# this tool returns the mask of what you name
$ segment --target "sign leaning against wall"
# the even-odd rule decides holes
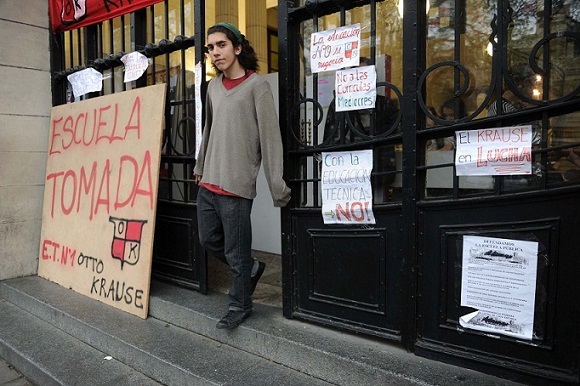
[[[166,86],[160,84],[54,107],[52,111],[46,174],[39,261],[39,276],[102,302],[143,318],[147,318],[154,232]]]

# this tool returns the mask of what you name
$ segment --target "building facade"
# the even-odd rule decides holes
[[[2,199],[0,203],[0,279],[29,275],[37,273],[38,253],[46,161],[46,155],[48,138],[47,131],[50,119],[51,99],[51,82],[49,21],[47,17],[48,6],[46,1],[35,0],[28,5],[26,10],[16,2],[1,2],[0,7],[0,34],[5,42],[0,50],[0,74],[4,80],[0,95],[0,193]]]
[[[56,105],[156,83],[167,83],[168,101],[154,252],[153,275],[203,292],[207,291],[206,256],[196,240],[196,187],[190,175],[194,164],[195,64],[204,58],[205,30],[217,20],[238,24],[264,60],[260,66],[277,72],[280,124],[285,143],[285,177],[294,192],[289,207],[282,209],[280,229],[284,316],[378,337],[421,355],[498,374],[520,373],[529,379],[579,383],[578,241],[580,182],[580,127],[580,5],[574,0],[486,0],[372,1],[309,0],[269,2],[166,0],[142,10],[90,26],[51,35],[52,104]],[[372,222],[327,224],[323,204],[329,198],[324,171],[326,156],[351,154],[364,150],[372,159]],[[342,29],[356,30],[361,42],[353,51],[375,70],[377,95],[374,108],[336,112],[337,72],[313,69],[313,60],[336,54],[337,47],[313,44],[313,35]],[[503,157],[527,162],[528,174],[508,172],[467,175],[456,156],[466,149],[463,138],[513,143],[504,137],[527,130],[525,152],[510,144],[509,157],[498,148],[479,147],[485,156],[478,164]],[[104,91],[79,97],[69,94],[66,76],[89,66],[105,74]],[[146,75],[129,85],[122,82],[122,54],[138,50],[152,61]],[[344,196],[351,208],[339,213],[344,217],[366,217]],[[47,108],[31,114],[41,127],[49,114]],[[6,119],[23,119],[19,110],[2,112]],[[0,62],[2,71],[12,71],[15,64]],[[210,66],[203,66],[204,79],[211,79]],[[30,273],[26,268],[12,276]],[[6,124],[19,134],[16,124]]]

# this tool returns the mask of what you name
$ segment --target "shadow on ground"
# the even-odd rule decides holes
[[[267,264],[264,273],[257,286],[252,298],[254,302],[267,305],[282,308],[282,288],[281,255],[258,251],[252,251],[253,257]],[[208,286],[210,290],[222,293],[227,294],[231,283],[231,279],[228,267],[220,261],[209,254],[208,257]]]

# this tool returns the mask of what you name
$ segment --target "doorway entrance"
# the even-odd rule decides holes
[[[283,314],[289,317],[383,338],[424,356],[496,372],[508,371],[577,383],[580,368],[578,350],[580,343],[573,321],[579,318],[577,235],[580,166],[573,161],[580,144],[580,120],[579,23],[575,1],[492,1],[432,0],[421,2],[403,0],[299,1],[278,2],[278,51],[272,43],[266,56],[278,59],[280,118],[286,149],[286,179],[294,192],[290,206],[281,212],[281,247]],[[206,25],[214,21],[205,10],[231,6],[231,1],[203,2],[168,0],[144,10],[88,27],[53,36],[54,105],[68,102],[66,75],[90,66],[105,74],[103,94],[164,82],[168,85],[165,143],[155,241],[154,275],[203,292],[208,290],[206,253],[197,245],[196,188],[193,179],[195,64],[203,58]],[[464,242],[473,236],[536,243],[537,273],[533,278],[533,333],[530,340],[461,326],[459,318],[477,310],[462,303]],[[313,33],[360,25],[360,56],[376,69],[377,104],[354,114],[333,111],[334,71],[312,72],[310,42]],[[377,223],[370,225],[326,225],[322,219],[321,154],[361,150],[372,153],[372,209]],[[457,132],[531,125],[535,135],[530,157],[532,172],[524,176],[501,175],[463,176],[456,170]],[[128,85],[122,82],[121,52],[137,50],[152,60],[150,71],[141,79]],[[520,100],[514,108],[507,101],[514,96]],[[220,18],[237,24],[225,11]],[[207,79],[204,71],[200,87],[202,94]]]
[[[580,145],[580,131],[570,131],[580,110],[580,75],[575,64],[579,19],[570,25],[557,23],[575,6],[573,2],[431,0],[423,1],[304,1],[280,3],[281,56],[280,113],[283,120],[287,152],[286,172],[294,198],[282,214],[284,315],[392,340],[421,355],[497,372],[512,371],[536,377],[569,381],[578,379],[578,341],[564,321],[573,320],[579,293],[574,279],[579,267],[573,231],[578,214],[574,203],[580,190],[580,179],[569,179],[566,174],[578,169],[569,156],[571,149]],[[475,285],[467,280],[470,251],[464,251],[474,237],[518,243],[532,242],[537,247],[527,303],[534,316],[528,319],[530,335],[523,339],[508,332],[517,317],[505,312],[504,319],[480,317],[491,329],[467,324],[459,319],[491,308],[496,314],[513,303],[504,298],[499,306],[483,285],[477,299],[488,298],[490,307],[466,299]],[[372,207],[376,224],[326,224],[323,163],[326,154],[360,150],[372,153]],[[529,171],[526,175],[492,173],[465,175],[456,169],[461,134],[524,125],[531,129]],[[336,113],[336,70],[320,71],[320,63],[343,50],[362,59],[352,67],[375,66],[377,101],[374,108]],[[344,27],[361,35],[355,46],[336,47],[318,38],[323,31],[333,38],[344,35]],[[501,280],[497,271],[489,277]]]

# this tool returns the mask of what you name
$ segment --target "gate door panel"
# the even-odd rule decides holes
[[[354,1],[350,2],[317,1],[289,10],[287,2],[280,2],[280,32],[288,37],[287,43],[282,43],[281,56],[290,60],[281,62],[281,108],[282,126],[286,128],[287,162],[285,168],[287,180],[292,188],[291,208],[283,211],[284,246],[284,314],[289,317],[300,318],[384,337],[397,341],[401,340],[402,289],[401,224],[402,113],[400,108],[402,97],[402,25],[395,2]],[[332,194],[321,187],[323,182],[321,156],[329,152],[346,152],[364,150],[372,152],[373,166],[371,177],[373,202],[372,209],[376,224],[324,224],[321,204]],[[311,71],[310,56],[323,57],[329,53],[327,46],[310,53],[311,33],[353,26],[360,24],[360,47],[350,46],[343,48],[360,57],[360,66],[376,66],[377,100],[375,106],[347,112],[336,112],[335,71]],[[357,199],[340,192],[345,207]]]
[[[547,383],[555,380],[574,383],[579,381],[578,305],[580,293],[577,277],[579,272],[577,225],[580,217],[580,158],[577,153],[580,143],[580,73],[578,69],[580,18],[573,16],[579,10],[577,1],[452,1],[429,1],[428,23],[421,17],[417,22],[419,36],[423,36],[425,44],[424,69],[417,76],[416,94],[422,117],[417,118],[417,209],[417,336],[415,350],[419,354],[478,368],[525,382]],[[522,126],[529,135],[527,144],[507,137],[505,133],[514,133]],[[538,249],[524,253],[524,242]],[[471,155],[465,150],[470,144],[477,151]],[[494,164],[494,170],[483,169]]]
[[[281,59],[281,124],[284,129],[287,153],[286,174],[294,195],[289,207],[283,210],[284,315],[394,339],[419,354],[480,369],[526,382],[580,383],[579,285],[578,230],[580,215],[580,3],[576,1],[531,0],[319,1],[280,2],[280,10]],[[321,157],[323,152],[370,149],[373,153],[373,209],[377,224],[363,226],[325,225],[322,220]],[[376,108],[356,113],[334,111],[335,71],[312,72],[310,58],[336,51],[311,49],[311,34],[360,24],[360,54],[376,66],[378,94]],[[528,292],[523,298],[514,291],[520,284],[503,283],[499,268],[473,279],[464,268],[464,261],[504,265],[504,270],[532,272],[524,281]],[[479,237],[504,245],[500,248],[472,245]],[[521,321],[516,310],[523,301],[532,315]],[[528,242],[538,250],[522,255],[516,248]],[[522,129],[526,142],[505,137]],[[474,153],[465,149],[472,144]]]
[[[492,206],[473,203],[451,207],[442,205],[421,208],[419,212],[422,236],[421,276],[419,282],[419,292],[424,294],[419,302],[421,311],[420,336],[415,350],[421,355],[437,358],[491,372],[498,366],[504,367],[507,362],[511,371],[523,373],[515,377],[523,382],[543,378],[570,382],[577,378],[578,361],[574,322],[578,294],[577,273],[580,266],[578,259],[570,259],[574,254],[576,239],[570,235],[570,229],[578,219],[566,214],[568,210],[576,205],[578,192],[553,195],[550,206],[537,197],[520,199],[515,202],[509,199],[497,199]],[[537,242],[537,263],[532,292],[524,299],[513,298],[509,290],[525,280],[510,281],[509,276],[500,270],[503,265],[508,273],[520,264],[516,261],[509,261],[518,258],[516,248],[498,248],[495,254],[486,249],[481,270],[493,260],[494,268],[486,270],[481,286],[476,283],[467,283],[467,288],[462,288],[462,276],[466,271],[463,241],[467,235],[493,239],[510,240],[505,245],[516,245],[520,241]],[[470,297],[497,304],[494,316],[489,316],[481,322],[482,329],[463,327],[459,322],[460,318],[472,313],[478,309],[461,305],[465,290]],[[533,330],[531,339],[522,338],[515,311],[527,301],[533,302]],[[472,274],[469,280],[480,278],[480,274]],[[475,359],[479,364],[470,363]]]
[[[296,259],[294,263],[297,274],[294,279],[296,294],[293,316],[324,323],[330,323],[393,339],[400,339],[398,330],[400,313],[388,311],[401,308],[400,289],[396,280],[390,279],[400,275],[400,262],[397,258],[400,245],[395,234],[390,229],[400,223],[400,212],[396,212],[379,216],[376,226],[366,229],[350,229],[342,227],[330,227],[323,224],[319,213],[300,213],[295,216]],[[304,279],[299,274],[303,272],[309,273]]]

